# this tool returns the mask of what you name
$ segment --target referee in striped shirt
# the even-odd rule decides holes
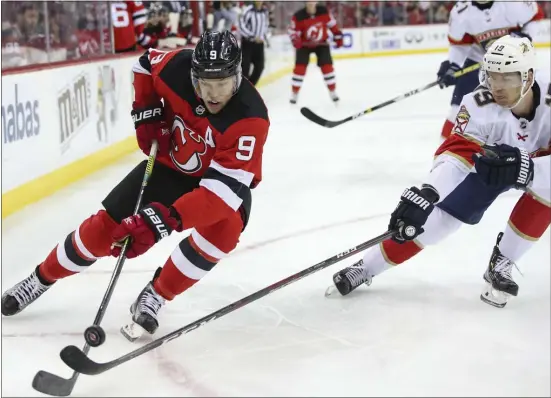
[[[254,1],[254,4],[246,7],[239,19],[238,29],[241,37],[242,61],[242,67],[243,73],[253,85],[256,85],[261,75],[264,68],[264,44],[266,40],[269,26],[269,12],[264,6],[262,1]],[[251,63],[253,67],[252,74],[250,70]]]

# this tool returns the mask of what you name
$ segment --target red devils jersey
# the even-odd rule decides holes
[[[147,45],[148,39],[143,33],[144,28],[147,17],[147,11],[141,1],[125,1],[121,2],[111,2],[111,13],[112,17],[115,51],[118,52],[134,48],[136,44]]]
[[[210,225],[228,216],[230,212],[237,211],[250,194],[250,190],[260,182],[263,150],[270,124],[267,109],[260,95],[247,79],[243,79],[238,91],[218,114],[210,114],[201,99],[196,96],[190,76],[192,51],[186,49],[169,52],[150,49],[139,60],[133,69],[136,107],[144,107],[158,103],[160,99],[164,99],[165,120],[171,127],[171,148],[169,153],[160,153],[156,156],[158,161],[184,174],[201,178],[199,188],[182,196],[172,205],[178,210],[185,228]]]
[[[313,47],[327,44],[328,32],[331,31],[333,35],[340,33],[336,21],[326,7],[321,6],[317,6],[315,15],[307,14],[306,8],[301,9],[294,14],[292,18],[288,33],[292,40],[296,38],[300,39],[303,45],[307,47]]]

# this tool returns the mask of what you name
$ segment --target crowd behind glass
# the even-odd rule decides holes
[[[18,1],[1,3],[2,35],[2,70],[37,64],[86,59],[113,53],[114,47],[111,22],[111,7],[113,2],[98,1],[88,2],[54,1]],[[432,1],[372,1],[338,2],[327,1],[318,3],[324,4],[330,9],[342,28],[448,23],[449,13],[455,2]],[[201,3],[199,8],[195,7],[195,15],[190,15],[190,2],[186,1],[169,2],[143,2],[148,9],[153,3],[162,4],[170,14],[181,14],[186,13],[199,21],[194,30],[194,36],[199,35],[202,30],[210,28],[209,21],[219,27],[228,26],[227,20],[236,19],[240,12],[249,2],[209,1]],[[270,10],[270,26],[272,35],[285,33],[293,13],[304,6],[303,2],[286,2],[268,1],[263,4]],[[547,19],[551,17],[551,2],[540,1]],[[181,21],[177,16],[169,21]]]

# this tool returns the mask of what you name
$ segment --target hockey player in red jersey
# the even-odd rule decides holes
[[[123,1],[121,2],[110,2],[113,30],[114,44],[116,53],[134,51],[140,48],[147,48],[151,47],[151,37],[143,33],[147,17],[147,11],[144,6],[142,1]]]
[[[437,151],[432,169],[426,180],[428,184],[419,189],[415,187],[405,190],[390,219],[389,230],[397,230],[394,238],[368,250],[359,262],[336,273],[333,278],[335,286],[343,296],[365,283],[370,284],[373,277],[410,259],[427,246],[436,244],[456,231],[463,224],[476,225],[498,196],[513,188],[524,192],[514,208],[504,232],[499,234],[486,271],[483,276],[486,285],[481,296],[482,301],[501,308],[505,306],[509,297],[517,296],[519,288],[511,274],[516,262],[532,247],[548,228],[551,222],[551,157],[548,152],[551,141],[551,88],[548,75],[537,75],[535,68],[536,61],[534,47],[527,38],[512,37],[508,35],[494,41],[484,56],[481,75],[481,87],[464,96],[451,135]]]
[[[134,322],[149,333],[154,333],[158,326],[158,312],[163,305],[195,284],[236,247],[240,236],[248,221],[252,203],[251,190],[261,182],[263,149],[270,124],[267,110],[259,93],[246,79],[242,79],[241,52],[236,39],[231,33],[211,31],[203,34],[193,51],[185,49],[171,52],[148,50],[133,67],[135,98],[132,111],[139,148],[148,155],[153,140],[157,140],[159,147],[152,175],[144,193],[144,205],[136,216],[132,216],[147,162],[140,162],[102,201],[103,208],[83,222],[57,245],[31,275],[3,294],[1,305],[2,315],[15,315],[36,300],[59,280],[86,270],[100,257],[120,255],[120,242],[130,236],[131,242],[126,255],[129,259],[142,255],[158,241],[172,233],[190,229],[190,234],[182,240],[138,296],[131,308]]]
[[[309,57],[311,53],[315,53],[317,57],[317,63],[321,70],[331,98],[336,103],[339,99],[336,92],[336,81],[330,47],[328,40],[330,31],[333,37],[333,40],[337,48],[343,46],[343,35],[337,25],[336,21],[326,7],[317,5],[316,1],[308,1],[305,8],[298,11],[293,15],[288,32],[292,43],[296,50],[296,56],[292,79],[292,92],[290,101],[293,105],[297,102],[300,89],[303,83],[309,61]]]

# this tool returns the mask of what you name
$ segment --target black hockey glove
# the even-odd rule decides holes
[[[450,63],[447,59],[446,61],[442,62],[439,69],[437,73],[437,81],[441,89],[450,86],[455,85],[458,79],[453,75],[461,69],[460,66],[454,63]]]
[[[523,190],[530,184],[534,176],[534,165],[532,160],[525,149],[510,146],[505,144],[491,146],[484,146],[484,154],[477,153],[472,156],[477,173],[484,183],[490,186],[506,188],[511,187]]]
[[[401,200],[392,214],[388,229],[397,231],[392,239],[399,243],[414,239],[424,231],[423,227],[434,208],[434,204],[439,200],[439,195],[435,188],[425,183],[420,191],[417,187],[408,188],[401,194]]]

